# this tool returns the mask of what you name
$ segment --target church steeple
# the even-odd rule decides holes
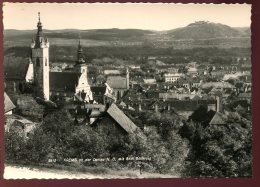
[[[31,57],[33,68],[33,76],[34,89],[34,93],[36,97],[45,98],[43,99],[49,100],[49,94],[50,96],[49,87],[49,43],[47,39],[48,38],[44,38],[43,33],[42,24],[40,18],[40,13],[38,13],[37,33],[36,34],[35,39],[32,40],[31,47]]]
[[[38,12],[38,18],[37,29],[37,33],[35,41],[35,46],[36,48],[39,47],[37,48],[41,47],[41,43],[44,42],[43,39],[43,35],[42,24],[40,18],[40,12]]]
[[[85,63],[85,61],[83,57],[83,49],[80,42],[80,38],[79,40],[78,47],[77,55],[77,59],[76,63],[79,64]]]

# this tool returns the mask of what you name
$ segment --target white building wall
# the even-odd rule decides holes
[[[26,82],[33,82],[33,63],[30,61],[27,71],[25,79],[26,79]]]
[[[44,75],[43,82],[43,89],[44,95],[46,100],[49,100],[50,96],[49,78],[49,48],[47,45],[44,49],[43,47],[43,77]]]

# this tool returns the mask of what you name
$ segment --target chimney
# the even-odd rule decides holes
[[[141,111],[142,111],[141,104],[141,102],[139,102],[138,106],[138,110]]]
[[[216,111],[218,112],[222,112],[222,106],[221,99],[222,101],[221,96],[216,96],[216,102],[217,100],[216,107]]]
[[[155,106],[155,112],[158,112],[158,105],[156,101]]]
[[[171,109],[171,107],[169,103],[167,106],[167,110],[170,111]]]
[[[126,86],[128,90],[129,88],[129,71],[127,66],[126,71]]]

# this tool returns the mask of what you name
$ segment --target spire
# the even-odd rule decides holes
[[[38,24],[37,22],[38,33],[37,34],[40,32],[42,32],[42,24],[40,18],[40,12],[38,12]]]
[[[83,57],[83,49],[81,45],[80,36],[79,34],[79,36],[78,50],[77,53],[77,63],[80,64],[85,63],[85,61]]]
[[[80,38],[79,40],[78,47],[78,51],[82,51],[82,48]]]
[[[43,39],[42,24],[40,18],[40,12],[38,12],[38,18],[37,29],[37,33],[35,41],[36,39],[35,43],[36,42],[35,48],[36,47],[40,47],[43,40]]]
[[[38,12],[38,22],[40,22],[40,12]]]

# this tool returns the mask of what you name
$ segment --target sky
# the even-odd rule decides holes
[[[206,21],[225,24],[234,27],[249,27],[251,23],[251,5],[247,4],[191,4],[157,3],[155,4],[149,3],[91,3],[93,4],[86,3],[4,3],[3,10],[3,17],[4,29],[11,29],[28,30],[35,29],[38,19],[38,12],[40,12],[43,28],[52,30],[57,29],[93,29],[116,28],[124,29],[129,28],[156,30],[168,30],[185,26],[196,21]]]

